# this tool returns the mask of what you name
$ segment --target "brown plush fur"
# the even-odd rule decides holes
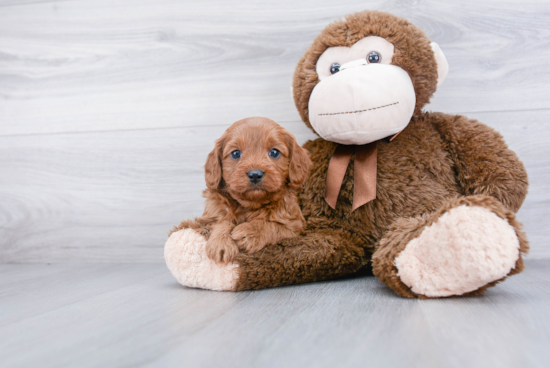
[[[205,167],[205,177],[208,189],[203,192],[206,202],[204,214],[194,221],[184,221],[172,231],[184,228],[196,229],[207,237],[206,251],[208,256],[215,261],[224,263],[232,261],[240,250],[249,253],[257,252],[269,244],[274,244],[283,239],[297,236],[303,230],[305,222],[297,202],[297,190],[301,188],[306,178],[310,164],[306,151],[297,144],[295,138],[283,128],[271,120],[264,118],[249,118],[234,123],[216,143],[213,151],[209,154]],[[253,170],[261,170],[264,174],[262,180],[254,184],[246,174]],[[269,157],[269,153],[273,148],[281,152],[278,158]],[[241,157],[237,159],[231,158],[231,153],[237,150],[241,152]]]
[[[522,255],[528,248],[527,240],[513,214],[519,209],[527,193],[527,174],[522,164],[514,153],[510,151],[500,135],[492,129],[474,120],[440,113],[426,113],[421,110],[436,90],[437,78],[436,60],[427,37],[416,27],[405,20],[389,14],[368,11],[350,15],[344,20],[335,22],[322,31],[299,62],[294,75],[293,89],[296,106],[304,122],[311,128],[308,119],[308,102],[313,88],[319,81],[315,68],[318,57],[330,46],[350,46],[364,37],[372,35],[386,38],[396,48],[391,63],[404,69],[412,79],[416,94],[415,112],[408,126],[391,143],[384,139],[378,142],[377,198],[352,212],[353,178],[353,157],[345,175],[336,208],[332,209],[324,200],[326,178],[329,161],[337,145],[322,139],[306,142],[305,146],[313,163],[303,189],[299,195],[300,206],[307,223],[305,231],[297,237],[287,239],[253,254],[238,254],[235,258],[239,274],[236,290],[253,289],[328,279],[353,274],[369,266],[374,260],[374,271],[379,278],[400,295],[408,297],[424,297],[413,293],[400,280],[395,269],[395,259],[412,238],[418,237],[423,228],[436,221],[444,213],[460,204],[480,206],[491,210],[514,227],[520,242]],[[524,269],[521,254],[511,275]],[[467,295],[479,295],[496,281]]]
[[[388,260],[383,264],[378,263],[374,271],[377,276],[401,296],[416,297],[404,284],[391,279],[395,274],[394,260],[409,241],[418,236],[423,228],[429,224],[424,217],[434,220],[452,207],[456,197],[470,202],[481,196],[468,196],[474,183],[485,183],[486,197],[507,198],[501,202],[510,204],[508,208],[494,200],[491,207],[483,201],[478,205],[492,209],[501,218],[506,218],[515,229],[520,241],[522,254],[527,251],[528,245],[519,223],[511,217],[526,196],[527,177],[523,166],[512,151],[508,150],[500,134],[478,122],[459,116],[425,113],[418,117],[414,117],[408,127],[392,142],[384,140],[378,142],[377,198],[351,213],[353,190],[353,158],[347,170],[335,211],[325,202],[324,195],[328,164],[337,144],[320,139],[307,142],[305,146],[313,163],[309,176],[299,197],[303,215],[307,222],[306,230],[300,237],[286,240],[252,255],[238,255],[235,260],[240,265],[238,290],[254,289],[287,284],[317,281],[355,273],[370,263],[371,257]],[[485,141],[472,140],[468,134],[472,126],[480,130]],[[459,138],[450,142],[442,138],[452,130]],[[521,255],[512,274],[524,269]],[[399,238],[397,242],[383,241],[384,237]],[[480,176],[468,177],[468,171],[478,172]],[[492,163],[495,169],[482,171]],[[501,170],[508,175],[493,176]],[[492,283],[475,292],[480,294]],[[391,258],[384,256],[390,247]],[[461,157],[463,161],[455,162],[455,157]]]

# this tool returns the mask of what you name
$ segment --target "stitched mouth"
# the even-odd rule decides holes
[[[331,113],[326,113],[318,114],[318,116],[336,115],[343,114],[351,114],[369,111],[373,110],[380,109],[398,104],[400,102],[395,102],[390,104],[389,104],[367,109],[352,111],[343,112]]]

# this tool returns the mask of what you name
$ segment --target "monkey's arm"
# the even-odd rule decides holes
[[[325,280],[356,273],[370,264],[370,256],[364,251],[364,239],[342,229],[307,229],[298,236],[283,240],[252,254],[238,253],[231,264],[224,265],[211,261],[205,254],[205,238],[192,229],[184,229],[172,234],[165,246],[165,258],[169,269],[182,285],[213,290],[248,290]]]
[[[528,183],[527,173],[523,165],[514,152],[509,149],[500,134],[491,128],[475,120],[458,115],[451,115],[440,113],[429,113],[424,117],[431,122],[441,135],[445,142],[455,164],[458,180],[464,191],[464,195],[474,195],[481,194],[493,197],[497,199],[513,212],[517,212],[521,206],[527,193]]]
[[[364,251],[362,239],[342,229],[307,229],[302,234],[279,242],[252,254],[239,253],[235,259],[238,274],[237,281],[233,286],[233,290],[247,290],[293,284],[312,282],[330,279],[355,273],[364,267],[369,263],[369,258]]]

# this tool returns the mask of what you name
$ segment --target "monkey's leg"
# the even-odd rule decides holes
[[[255,289],[323,280],[354,273],[368,262],[369,256],[361,246],[362,240],[342,230],[324,229],[310,230],[298,237],[285,240],[276,245],[270,245],[258,252],[251,254],[240,253],[231,264],[224,265],[213,262],[206,256],[204,248],[206,243],[204,237],[192,229],[183,229],[172,234],[165,245],[165,257],[168,267],[176,278],[182,285],[214,290],[229,290],[233,291]]]
[[[373,257],[373,273],[401,296],[427,298],[465,295],[469,296],[482,294],[487,288],[496,284],[507,276],[521,272],[524,268],[522,257],[528,250],[528,243],[519,223],[515,219],[515,215],[502,204],[492,197],[477,195],[457,198],[450,200],[438,210],[429,215],[397,220],[379,242]]]

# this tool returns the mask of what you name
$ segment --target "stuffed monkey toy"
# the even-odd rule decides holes
[[[515,216],[526,196],[528,185],[526,170],[514,152],[510,151],[500,134],[480,122],[460,116],[422,110],[447,75],[448,65],[442,50],[418,28],[404,19],[383,12],[365,11],[350,15],[325,27],[297,64],[293,80],[293,93],[296,106],[304,123],[321,138],[304,143],[312,162],[308,177],[299,196],[300,207],[306,220],[306,228],[300,236],[282,241],[255,253],[239,253],[231,263],[223,264],[212,261],[205,254],[205,237],[189,227],[172,233],[165,246],[165,257],[168,267],[180,283],[187,286],[216,290],[247,290],[332,279],[371,270],[377,278],[403,297],[429,298],[478,295],[511,275],[521,272],[524,268],[522,257],[528,250],[528,243]]]

